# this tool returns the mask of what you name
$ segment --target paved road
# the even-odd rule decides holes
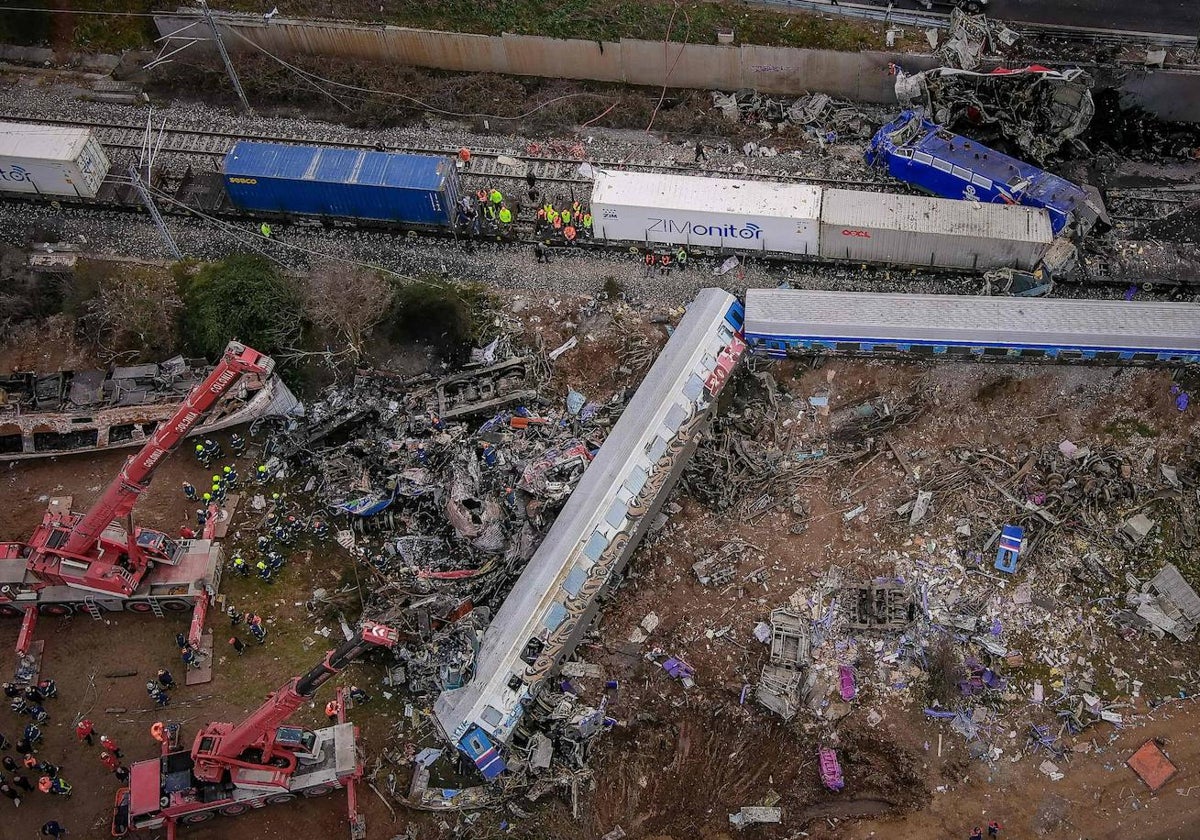
[[[1083,26],[1110,29],[1143,31],[1192,36],[1200,35],[1200,0],[991,0],[986,13],[1002,20],[1060,25]],[[917,10],[921,8],[915,0],[895,0],[895,8]],[[882,6],[887,6],[886,0],[856,0]],[[944,7],[934,11],[948,11]]]

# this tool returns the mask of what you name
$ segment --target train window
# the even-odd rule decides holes
[[[704,380],[698,375],[693,373],[683,387],[683,393],[690,401],[694,401],[698,400],[703,392],[704,384]]]
[[[1004,356],[1008,355],[1009,349],[1004,347],[985,347],[983,351],[983,355],[994,357]]]
[[[960,357],[965,356],[969,356],[973,349],[964,345],[955,345],[948,347],[947,351],[948,355]]]
[[[971,179],[972,184],[985,189],[990,190],[993,188],[993,182],[989,179],[977,174],[972,174]]]
[[[654,440],[647,445],[647,453],[651,461],[657,461],[667,449],[667,442],[663,437],[656,436]]]
[[[1071,360],[1079,360],[1082,356],[1081,351],[1074,349],[1064,349],[1059,352],[1058,356],[1060,359]]]
[[[914,160],[918,163],[929,165],[933,163],[933,157],[929,153],[918,151],[914,155]]]
[[[617,498],[612,504],[606,516],[605,520],[611,527],[619,529],[624,525],[628,508],[627,503]]]
[[[549,607],[543,619],[543,624],[546,630],[552,632],[562,623],[566,616],[567,611],[564,605],[554,601]]]
[[[586,569],[577,563],[571,569],[563,583],[563,588],[569,595],[573,597],[577,596],[583,584],[587,577],[587,573]]]
[[[1026,348],[1021,353],[1021,358],[1030,358],[1034,359],[1043,358],[1047,355],[1045,349],[1031,348]]]
[[[839,352],[846,352],[851,353],[860,351],[860,347],[858,342],[837,342],[836,347]]]
[[[908,159],[912,159],[913,155],[913,149],[900,149],[896,151],[896,156]]]
[[[593,561],[598,561],[601,555],[608,545],[608,538],[600,531],[596,529],[583,550],[584,556]]]
[[[631,469],[629,477],[625,481],[623,486],[633,495],[638,494],[644,485],[648,477],[648,472],[636,466]]]
[[[499,710],[487,704],[481,714],[483,721],[494,727],[499,725],[503,719],[503,716]],[[472,744],[478,749],[480,745]]]
[[[1159,356],[1158,354],[1147,352],[1137,352],[1132,355],[1132,360],[1138,362],[1148,362],[1157,360]]]
[[[1097,354],[1097,358],[1102,361],[1111,362],[1119,361],[1123,355],[1117,351],[1103,351]]]
[[[678,404],[672,404],[668,410],[664,423],[668,430],[673,433],[677,432],[683,425],[689,417],[690,412]]]
[[[971,179],[971,173],[964,168],[957,166],[953,166],[951,171],[953,175],[969,183]]]
[[[952,170],[952,164],[947,161],[935,158],[933,161],[933,168],[943,172],[950,173]]]
[[[912,351],[913,355],[922,356],[928,356],[933,355],[933,349],[931,345],[918,344],[912,345]]]

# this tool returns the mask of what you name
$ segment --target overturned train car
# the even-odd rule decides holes
[[[712,414],[717,398],[745,349],[740,333],[743,323],[743,306],[733,295],[718,289],[705,289],[695,299],[484,634],[472,680],[460,688],[443,692],[434,705],[434,716],[444,735],[473,761],[486,779],[504,771],[503,749],[514,739],[527,707],[584,635],[598,608],[598,597],[611,586],[649,527],[691,455]]]

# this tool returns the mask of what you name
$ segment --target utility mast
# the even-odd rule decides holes
[[[227,51],[215,20],[206,0],[198,0],[200,6],[211,29],[213,38],[222,59],[228,75],[246,113],[252,115],[254,112],[243,89],[238,76]]]

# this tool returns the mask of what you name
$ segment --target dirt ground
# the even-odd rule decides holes
[[[1192,796],[1200,747],[1191,733],[1200,711],[1186,700],[1147,710],[1117,731],[1107,724],[1085,730],[1092,752],[1076,754],[1058,783],[1039,774],[1034,756],[1011,762],[1015,748],[993,765],[967,759],[962,741],[921,713],[920,705],[887,704],[866,690],[833,733],[801,716],[786,724],[741,695],[756,679],[765,655],[749,634],[755,623],[833,563],[863,576],[879,572],[872,558],[900,537],[887,512],[908,498],[899,464],[881,457],[853,477],[838,471],[797,487],[811,514],[808,530],[792,535],[784,513],[750,524],[676,494],[683,510],[634,556],[628,581],[616,591],[580,656],[620,683],[606,709],[619,723],[593,754],[594,784],[581,792],[577,821],[564,797],[517,803],[530,819],[508,811],[485,815],[462,836],[499,837],[503,818],[514,837],[595,839],[619,825],[634,838],[812,837],[833,840],[965,838],[971,825],[999,818],[1008,838],[1180,840],[1197,836],[1200,808]],[[1028,449],[1070,438],[1078,444],[1129,443],[1131,427],[1163,452],[1178,452],[1198,435],[1192,416],[1174,410],[1166,371],[839,361],[815,370],[789,364],[773,369],[781,388],[799,399],[827,392],[834,411],[872,397],[922,393],[925,409],[917,420],[892,434],[897,447],[909,451],[967,444],[1015,461]],[[84,617],[40,621],[37,635],[48,643],[43,672],[60,682],[42,755],[61,765],[76,794],[70,801],[33,794],[16,810],[0,802],[5,836],[30,836],[47,818],[59,819],[79,837],[105,837],[115,782],[91,750],[74,743],[74,716],[86,713],[136,761],[155,754],[147,728],[158,717],[144,693],[145,677],[163,664],[182,676],[172,639],[185,620],[115,614],[101,624]],[[227,576],[222,589],[233,604],[268,615],[269,643],[238,658],[220,643],[214,683],[176,691],[168,716],[184,723],[186,741],[208,720],[238,720],[274,687],[315,663],[328,643],[313,628],[328,627],[337,640],[337,624],[303,605],[314,587],[353,590],[353,567],[339,550],[310,544],[297,551],[275,588]],[[118,469],[125,453],[7,464],[0,475],[0,537],[21,539],[35,527],[49,495],[74,494],[78,507],[89,503]],[[344,795],[336,794],[323,801],[303,801],[181,831],[198,840],[231,836],[273,837],[292,832],[319,837],[344,836]],[[723,589],[701,587],[689,570],[692,562],[736,535],[762,549],[763,580]],[[136,512],[138,520],[170,531],[192,515],[178,488],[208,473],[186,457],[175,456],[164,465]],[[376,699],[350,716],[362,724],[369,765],[404,718],[404,696],[380,697],[378,667],[357,665],[343,678],[376,687]],[[391,838],[409,825],[419,838],[451,837],[459,815],[413,815],[399,807],[396,821],[373,792],[363,788],[360,798],[374,838]],[[1149,737],[1163,738],[1181,773],[1152,796],[1122,762]],[[564,383],[604,393],[621,350],[602,342],[561,373]],[[840,795],[823,791],[814,766],[816,745],[835,735],[848,784]],[[777,796],[784,824],[734,832],[727,814]],[[682,656],[696,669],[696,686],[688,691],[642,657],[651,646]],[[1196,650],[1169,640],[1129,642],[1129,655],[1149,657],[1158,646],[1179,668],[1196,667]],[[645,644],[629,643],[629,632],[652,610],[662,619]],[[0,621],[0,663],[10,663],[17,623]],[[579,679],[575,687],[592,703],[605,694],[603,679]],[[235,521],[229,546],[250,542],[248,508]],[[547,344],[569,334],[554,327],[563,315],[543,306]],[[842,518],[849,494],[868,503],[868,514],[848,523]],[[327,687],[297,722],[319,726]],[[15,741],[15,717],[0,711],[0,731]],[[107,679],[106,672],[133,667],[137,676]],[[868,707],[884,713],[876,728],[865,719]],[[217,617],[217,642],[223,642],[229,623]],[[822,429],[792,431],[817,441]],[[732,633],[708,638],[727,624]],[[354,620],[352,596],[345,611]]]

